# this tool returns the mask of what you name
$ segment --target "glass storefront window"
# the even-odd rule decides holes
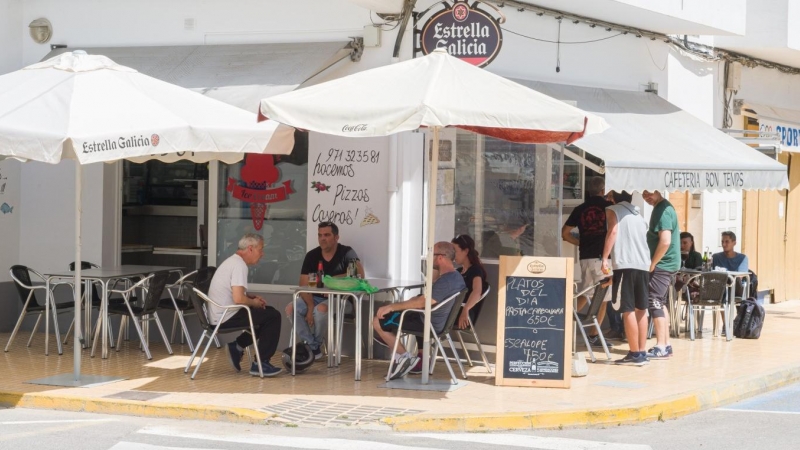
[[[517,144],[460,131],[456,140],[455,199],[454,235],[467,234],[473,236],[482,258],[496,258],[501,255],[522,255],[557,256],[561,240],[560,233],[558,195],[559,152],[550,146]],[[437,220],[448,220],[439,211],[446,215],[447,211],[441,207],[437,210]]]
[[[248,155],[243,161],[233,164],[219,164],[217,189],[218,195],[217,240],[217,265],[236,252],[239,240],[247,231],[262,234],[265,242],[264,255],[259,264],[250,267],[250,282],[254,284],[297,285],[302,263],[306,250],[308,163],[308,133],[295,132],[295,148],[290,155]]]

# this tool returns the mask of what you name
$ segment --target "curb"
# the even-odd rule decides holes
[[[149,403],[117,399],[88,398],[69,396],[55,396],[44,393],[12,393],[0,392],[0,405],[14,407],[108,414],[191,420],[222,421],[235,423],[262,424],[267,420],[274,417],[274,414],[243,408],[231,408],[202,405],[159,403]]]
[[[399,432],[446,431],[474,432],[479,431],[610,426],[679,418],[686,415],[717,407],[772,390],[800,380],[800,366],[782,368],[766,375],[730,380],[710,389],[700,389],[681,395],[670,397],[652,404],[642,403],[624,407],[593,410],[552,411],[491,414],[430,415],[404,416],[381,419],[381,423]],[[233,408],[205,405],[139,402],[130,400],[49,395],[45,392],[30,393],[0,392],[0,402],[2,406],[162,418],[190,420],[220,421],[250,424],[264,424],[270,419],[276,418],[275,414],[244,408]]]
[[[422,415],[387,418],[381,421],[395,431],[412,432],[446,432],[451,431],[466,432],[504,430],[526,430],[537,429],[608,426],[674,419],[694,413],[714,408],[782,387],[793,382],[800,381],[800,367],[786,367],[761,376],[731,380],[709,389],[700,389],[681,395],[671,397],[655,403],[642,403],[624,407],[593,410],[553,411],[492,414],[470,414],[431,416]]]

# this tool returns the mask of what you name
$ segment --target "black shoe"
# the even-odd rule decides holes
[[[315,361],[319,360],[323,358],[323,353],[320,347],[316,349],[312,349],[314,355],[314,359]]]
[[[241,365],[240,365],[243,353],[243,352],[239,350],[236,341],[234,341],[227,344],[229,356],[231,364],[236,371],[239,372],[241,371]]]
[[[617,365],[625,365],[642,366],[648,364],[649,362],[648,358],[642,353],[637,353],[629,352],[625,357],[614,362]]]
[[[416,363],[416,357],[403,356],[397,360],[389,377],[387,381],[394,380],[399,378],[407,374],[413,367],[412,363]]]
[[[281,373],[282,369],[274,367],[270,363],[262,361],[261,365],[264,378],[265,377],[270,377],[275,376]],[[259,369],[257,363],[253,362],[251,365],[249,373],[254,376],[260,376]]]
[[[648,350],[645,356],[649,359],[662,360],[670,358],[671,354],[670,355],[671,346],[668,346],[666,350],[661,350],[659,347],[655,346]]]

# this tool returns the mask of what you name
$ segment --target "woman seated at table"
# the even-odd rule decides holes
[[[469,325],[468,316],[474,324],[482,306],[480,301],[482,295],[489,287],[486,271],[483,267],[476,249],[474,240],[468,235],[461,234],[455,237],[451,242],[455,248],[455,264],[461,266],[460,272],[463,277],[468,290],[465,298],[466,302],[459,315],[456,325],[458,329],[468,329]]]
[[[700,253],[695,250],[694,238],[692,234],[687,232],[680,233],[680,245],[681,251],[682,267],[688,269],[701,269],[703,265],[702,257]],[[675,288],[680,293],[685,285],[692,277],[689,273],[679,273],[676,278]],[[690,283],[688,287],[689,295],[694,299],[699,293],[699,285],[696,280]]]
[[[680,235],[680,244],[682,264],[683,267],[689,269],[700,269],[703,264],[702,257],[700,253],[696,251],[693,235],[688,232],[682,232]]]

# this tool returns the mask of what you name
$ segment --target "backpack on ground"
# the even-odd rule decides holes
[[[736,338],[751,339],[759,339],[765,317],[765,311],[763,307],[756,302],[756,299],[751,297],[741,302],[737,309],[737,313],[733,327],[733,333]]]

